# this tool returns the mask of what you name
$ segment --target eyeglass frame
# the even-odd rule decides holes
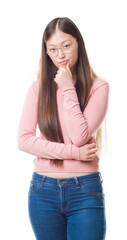
[[[75,42],[78,42],[76,38],[75,42],[72,43],[72,47],[74,45]],[[50,54],[48,54],[47,50],[46,50],[46,53],[47,55],[51,56]],[[58,56],[58,50],[57,50],[57,55],[55,56],[54,57]],[[62,47],[61,48],[58,48],[58,47],[56,49],[62,49]],[[63,50],[62,51],[64,52]],[[47,46],[46,47],[47,48]],[[68,41],[68,40],[67,40]],[[52,56],[53,57],[53,56]]]

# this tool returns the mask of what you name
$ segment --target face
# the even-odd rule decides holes
[[[68,62],[64,63],[60,63],[60,62],[65,60],[69,61],[71,71],[73,72],[75,69],[76,63],[78,59],[78,43],[74,37],[72,35],[68,34],[65,33],[59,30],[57,30],[48,40],[46,44],[47,50],[50,50],[50,52],[50,53],[48,52],[48,54],[52,61],[58,69],[60,66],[65,67],[67,63]],[[51,49],[56,48],[60,48],[68,43],[71,44],[73,44],[73,47],[69,53],[63,53],[65,52],[60,49],[57,49],[58,53],[57,56],[54,57],[50,54],[51,52]]]

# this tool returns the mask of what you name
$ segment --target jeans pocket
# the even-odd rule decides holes
[[[41,181],[39,181],[35,179],[31,178],[33,179],[31,180],[28,193],[31,194],[37,192],[37,191],[39,188],[41,184]]]
[[[97,179],[98,180],[93,180],[81,183],[81,188],[80,188],[85,194],[95,196],[101,197],[100,198],[102,201],[103,203],[104,197],[102,182],[101,181]]]

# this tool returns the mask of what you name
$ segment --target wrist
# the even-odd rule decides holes
[[[79,160],[80,160],[80,151],[79,153],[80,148],[73,144],[72,147],[72,159]]]
[[[74,83],[72,79],[67,79],[69,80],[63,81],[58,83],[58,87],[63,89],[63,90],[69,87],[74,87]]]

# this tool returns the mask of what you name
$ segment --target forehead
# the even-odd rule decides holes
[[[75,38],[71,35],[66,33],[65,33],[61,31],[56,31],[56,32],[52,34],[52,35],[48,40],[46,44],[48,46],[55,46],[60,45],[60,44],[65,42],[66,41],[73,41],[71,40]]]

